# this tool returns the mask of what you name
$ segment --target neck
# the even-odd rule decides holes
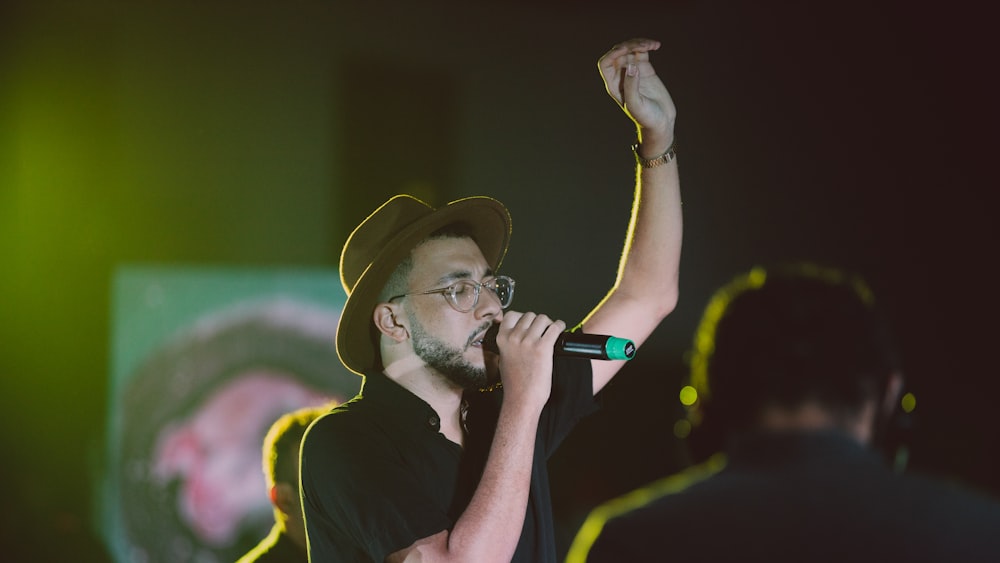
[[[294,518],[276,509],[276,527],[277,533],[282,534],[298,546],[304,551],[308,550],[304,526],[300,520],[293,522],[289,522]],[[277,539],[274,528],[272,530],[272,535]]]
[[[814,403],[807,403],[794,408],[772,407],[765,409],[761,414],[759,420],[759,427],[765,430],[786,431],[838,430],[844,431],[861,443],[866,444],[871,442],[874,411],[874,405],[867,403],[857,414],[850,416],[838,416],[819,405]]]
[[[298,529],[288,526],[285,531],[286,534],[292,542],[299,546],[304,551],[308,551],[307,541],[304,528]]]
[[[384,374],[427,403],[437,414],[441,422],[441,433],[452,441],[460,445],[464,442],[461,424],[461,405],[464,391],[437,371],[430,368],[415,355],[392,362],[385,366]]]

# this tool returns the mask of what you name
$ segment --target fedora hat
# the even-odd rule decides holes
[[[442,227],[460,223],[466,228],[495,272],[498,268],[508,247],[511,230],[510,213],[500,201],[482,196],[459,199],[437,209],[410,195],[398,195],[389,199],[358,225],[348,238],[343,248],[340,263],[340,276],[347,298],[338,324],[336,342],[338,355],[345,366],[359,375],[375,367],[378,346],[372,321],[372,314],[379,295],[392,272],[417,244]]]

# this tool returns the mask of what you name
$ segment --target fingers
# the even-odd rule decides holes
[[[617,64],[622,56],[630,54],[639,54],[645,57],[643,60],[648,60],[648,52],[657,50],[662,46],[660,42],[655,40],[642,38],[636,38],[618,44],[613,47],[599,59],[599,66],[603,72],[606,70],[613,70],[622,66]]]
[[[521,313],[513,311],[507,311],[501,322],[500,333],[504,335],[506,341],[513,344],[529,345],[536,342],[554,345],[556,339],[566,328],[565,322],[558,320],[553,320],[546,315],[529,312]]]
[[[634,38],[618,44],[614,46],[606,53],[601,58],[601,60],[612,59],[619,57],[627,53],[645,53],[659,49],[661,45],[659,41],[643,38]]]
[[[624,90],[631,89],[633,95],[638,87],[635,83],[640,74],[640,64],[649,62],[649,51],[658,50],[662,44],[658,41],[642,38],[635,38],[616,45],[599,59],[598,66],[604,80],[607,91],[620,105],[624,105],[627,96]],[[645,73],[651,73],[652,69],[646,64]],[[629,80],[634,84],[624,84]]]
[[[636,105],[641,103],[642,99],[640,93],[640,79],[639,64],[644,61],[637,54],[630,52],[625,57],[625,71],[621,83],[621,95],[624,106],[634,117],[634,112]],[[646,58],[648,61],[648,55],[644,55]]]
[[[524,340],[529,341],[538,341],[541,346],[547,351],[551,349],[559,335],[565,328],[565,324],[563,321],[550,319],[547,315],[541,314],[526,313],[519,321],[518,325],[524,325],[523,330]]]
[[[548,399],[551,388],[551,379],[553,351],[556,340],[565,328],[564,321],[554,321],[544,314],[508,312],[504,314],[497,340],[500,351],[500,372],[505,391],[505,403],[509,400],[517,404],[529,405],[540,409]]]

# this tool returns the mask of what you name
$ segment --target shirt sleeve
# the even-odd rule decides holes
[[[599,409],[601,403],[593,395],[593,376],[590,359],[555,356],[553,368],[553,385],[549,400],[539,422],[538,438],[547,459],[554,453],[557,448],[581,419]]]

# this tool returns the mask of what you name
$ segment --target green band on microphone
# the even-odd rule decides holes
[[[609,360],[629,360],[633,358],[636,350],[634,343],[629,339],[614,337],[609,337],[605,346],[605,352]]]

